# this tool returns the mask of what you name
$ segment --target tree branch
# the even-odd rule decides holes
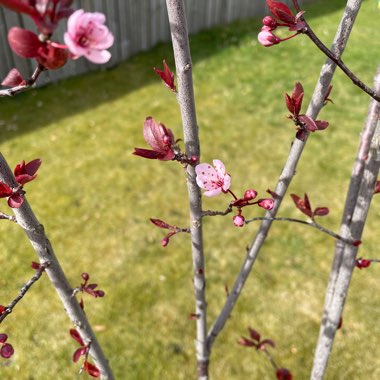
[[[84,342],[92,342],[91,345],[90,355],[101,372],[102,379],[113,380],[114,378],[111,370],[99,344],[97,341],[90,324],[83,310],[82,310],[75,297],[71,297],[73,291],[62,269],[45,232],[43,227],[34,214],[26,198],[21,207],[13,209],[17,222],[22,228],[28,237],[42,264],[46,262],[50,263],[46,270],[47,275],[55,288],[64,306],[66,312],[80,334]],[[12,188],[18,186],[12,172],[2,154],[0,152],[0,180]]]
[[[352,173],[341,224],[340,234],[345,238],[353,238],[360,241],[378,175],[380,163],[380,103],[372,100],[369,108],[367,121],[361,136],[360,144]],[[335,255],[326,294],[324,312],[317,345],[315,353],[311,379],[316,380],[322,379],[324,375],[336,332],[342,313],[357,255],[358,248],[347,244],[341,241],[336,242]],[[375,77],[375,91],[380,95],[380,66]]]
[[[193,88],[192,75],[192,64],[189,45],[187,25],[184,4],[184,0],[166,0],[176,67],[176,72],[178,83],[178,98],[181,114],[184,133],[184,139],[187,157],[195,156],[200,157],[200,149]],[[207,345],[207,326],[206,311],[207,307],[205,291],[205,275],[202,228],[202,214],[201,193],[196,181],[195,171],[193,166],[187,164],[187,184],[189,197],[191,238],[194,276],[195,308],[195,313],[198,317],[196,320],[196,350],[198,374],[198,380],[208,380],[208,375],[209,352]]]
[[[224,326],[230,315],[232,310],[236,303],[262,246],[270,229],[272,222],[271,220],[264,220],[261,224],[257,233],[249,249],[233,287],[219,315],[215,321],[208,334],[208,344],[210,349],[216,338]],[[304,141],[294,139],[289,155],[274,191],[278,196],[275,203],[274,208],[266,213],[266,218],[274,218],[281,204],[282,200],[295,173],[297,165],[309,136],[310,132],[307,132]],[[360,7],[361,1],[355,0],[348,0],[331,49],[336,57],[340,57],[344,50],[355,19]],[[336,64],[328,58],[321,70],[320,76],[306,114],[310,117],[315,120],[324,103],[324,96],[327,92],[336,68]],[[352,20],[350,23],[345,20]]]

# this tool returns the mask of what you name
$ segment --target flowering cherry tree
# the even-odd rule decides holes
[[[301,81],[297,81],[289,95],[284,91],[288,117],[296,125],[296,135],[280,176],[274,189],[267,189],[269,195],[261,198],[251,182],[241,191],[232,190],[233,169],[216,158],[211,163],[202,162],[192,79],[192,66],[184,4],[184,0],[166,0],[173,46],[176,76],[164,59],[163,69],[153,68],[165,85],[177,98],[182,121],[183,138],[176,139],[171,129],[149,115],[144,119],[142,136],[151,149],[137,148],[132,152],[139,159],[157,160],[155,164],[179,163],[185,173],[184,178],[188,190],[189,218],[188,226],[178,227],[162,219],[150,218],[151,224],[167,232],[161,241],[162,247],[167,247],[172,237],[179,234],[190,237],[193,269],[194,309],[188,318],[196,324],[195,350],[198,380],[209,379],[210,356],[215,342],[231,315],[256,260],[274,222],[298,223],[327,235],[336,240],[335,257],[329,283],[311,377],[315,380],[323,379],[335,334],[343,322],[343,308],[354,268],[365,269],[379,260],[357,257],[372,196],[380,191],[378,176],[380,163],[379,156],[380,72],[376,73],[374,90],[370,88],[348,69],[341,58],[361,3],[357,0],[348,0],[332,48],[328,49],[318,38],[309,25],[297,0],[292,0],[294,10],[281,1],[266,0],[270,15],[265,17],[257,40],[265,47],[273,47],[290,39],[305,35],[327,56],[309,106],[301,113],[304,91]],[[306,189],[303,197],[296,194],[290,194],[295,206],[308,220],[277,216],[307,142],[313,132],[328,133],[330,122],[318,119],[319,112],[329,103],[332,90],[331,81],[336,67],[340,68],[355,84],[372,98],[366,123],[362,132],[351,178],[340,231],[334,232],[320,224],[319,218],[329,215],[330,210],[326,205],[313,208]],[[83,57],[94,63],[106,63],[111,56],[108,50],[114,42],[113,33],[106,27],[104,14],[72,9],[72,0],[0,0],[0,5],[30,17],[36,26],[36,32],[16,27],[9,29],[8,40],[13,52],[26,59],[32,59],[36,66],[31,78],[23,78],[15,67],[2,82],[1,96],[13,96],[31,87],[44,71],[58,69],[64,66],[68,60]],[[69,284],[41,224],[35,216],[25,194],[24,185],[36,179],[41,160],[37,158],[27,163],[23,159],[12,171],[4,158],[0,153],[0,198],[7,199],[7,206],[15,213],[0,212],[0,218],[16,223],[24,230],[39,258],[39,262],[31,263],[35,273],[20,291],[19,295],[6,306],[0,305],[0,324],[45,272],[57,291],[74,326],[68,333],[78,345],[71,358],[74,363],[81,362],[81,371],[94,378],[113,379],[113,375],[84,311],[84,300],[75,298],[80,293],[97,299],[105,296],[96,283],[89,283],[90,275],[86,272],[81,273],[81,282],[75,288]],[[208,315],[204,242],[202,227],[204,218],[222,216],[233,213],[231,227],[247,228],[248,224],[259,221],[260,225],[254,238],[249,244],[239,272],[231,289],[226,288],[227,300],[211,322]],[[282,380],[293,380],[293,371],[277,364],[272,352],[275,348],[275,340],[263,339],[257,330],[248,327],[249,337],[237,339],[238,344],[264,354],[273,367],[273,377]],[[6,333],[0,333],[0,356],[6,360],[13,355],[15,349]],[[203,206],[201,189],[206,197],[217,197],[225,203],[221,210],[206,210]],[[60,21],[67,19],[67,31],[60,42],[54,34]],[[277,28],[287,28],[291,35],[281,39],[276,34]],[[265,216],[255,215],[257,208],[265,210]],[[217,158],[222,152],[213,152]]]

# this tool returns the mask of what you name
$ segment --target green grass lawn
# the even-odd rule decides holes
[[[85,299],[86,311],[109,358],[117,379],[195,379],[194,338],[195,324],[187,318],[193,310],[192,264],[188,236],[178,234],[164,250],[160,244],[164,232],[149,224],[149,217],[161,218],[172,224],[186,227],[188,221],[185,179],[182,168],[176,163],[145,160],[131,154],[134,147],[147,147],[142,135],[143,120],[149,115],[165,123],[180,139],[181,121],[175,96],[164,88],[152,70],[165,58],[173,66],[171,45],[161,44],[149,52],[141,54],[111,70],[92,73],[28,92],[13,99],[0,99],[1,151],[12,165],[39,157],[44,161],[37,180],[26,185],[28,199],[43,224],[73,288],[79,284],[81,272],[87,271],[106,293],[105,299]],[[261,24],[258,20],[250,20],[200,33],[191,39],[194,68],[194,79],[203,163],[217,158],[223,161],[232,177],[231,189],[239,195],[252,186],[264,195],[267,188],[274,188],[295,134],[294,126],[288,120],[283,94],[291,91],[296,81],[301,81],[305,89],[304,110],[310,98],[324,58],[306,37],[302,36],[269,49],[258,46],[256,36]],[[249,325],[277,343],[272,353],[280,365],[291,369],[296,379],[308,379],[334,248],[334,239],[303,226],[279,223],[274,225],[240,299],[225,329],[216,342],[212,356],[211,377],[219,380],[274,379],[270,364],[263,356],[236,344]],[[325,226],[337,231],[360,132],[367,112],[369,97],[353,86],[340,71],[333,80],[333,104],[326,107],[319,117],[330,121],[330,128],[311,136],[289,191],[299,194],[308,193],[313,206],[328,206],[331,214],[320,220]],[[71,356],[78,345],[69,335],[70,323],[49,281],[44,276],[0,327],[17,351],[10,361],[0,360],[1,379],[77,379],[79,366],[72,363]],[[380,350],[378,345],[380,308],[378,277],[380,269],[374,265],[367,270],[355,272],[344,314],[344,326],[338,333],[326,379],[380,379]],[[224,285],[231,286],[257,227],[253,223],[241,229],[234,228],[230,216],[205,220],[206,272],[210,325],[225,301]],[[0,225],[0,266],[0,304],[7,304],[33,273],[30,264],[35,255],[23,232],[10,222],[2,221]],[[364,2],[344,57],[344,62],[370,86],[380,57],[379,13],[374,0]],[[345,3],[339,0],[320,0],[306,8],[309,22],[325,43],[330,46]],[[380,199],[375,197],[359,255],[367,257],[378,257],[378,219],[380,215]],[[204,209],[224,209],[230,197],[204,198]],[[302,217],[289,196],[284,202],[278,216]],[[245,211],[246,217],[262,214],[258,209]],[[0,211],[8,211],[3,200]]]

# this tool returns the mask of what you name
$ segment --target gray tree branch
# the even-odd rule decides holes
[[[113,380],[114,378],[111,370],[86,316],[73,294],[73,290],[70,285],[62,269],[50,243],[42,225],[37,219],[26,198],[21,207],[17,209],[13,209],[17,222],[27,235],[42,264],[49,261],[49,265],[45,270],[49,278],[57,292],[63,304],[65,310],[72,322],[86,344],[90,343],[90,355],[93,359],[101,374],[103,380]],[[0,180],[11,187],[17,187],[18,185],[9,166],[0,152]]]
[[[187,157],[195,156],[200,157],[200,149],[193,88],[192,75],[192,64],[189,45],[187,24],[183,0],[166,0],[167,9],[168,13],[178,82],[178,98],[182,119],[186,152]],[[206,311],[207,307],[205,291],[205,275],[202,228],[202,213],[201,194],[200,189],[196,183],[196,177],[194,167],[188,164],[187,169],[187,182],[190,210],[190,223],[194,278],[195,305],[196,325],[196,349],[198,376],[198,380],[208,380],[208,374],[209,353],[207,345],[207,316]]]
[[[380,103],[372,99],[369,109],[368,116],[361,137],[358,151],[352,173],[341,224],[340,235],[347,239],[361,240],[361,237],[374,189],[379,169],[380,159],[380,124],[379,120],[380,112]],[[315,353],[311,379],[316,380],[323,379],[332,347],[335,335],[342,313],[355,263],[358,248],[347,244],[343,241],[336,241],[335,255],[326,294],[324,312],[317,345]],[[374,91],[380,94],[380,65],[375,78]]]
[[[231,291],[220,313],[211,328],[208,334],[208,344],[210,350],[217,336],[223,328],[231,313],[239,297],[272,224],[273,218],[275,217],[291,181],[295,174],[296,168],[309,135],[308,133],[304,141],[295,139],[293,143],[288,157],[275,189],[275,192],[278,196],[273,209],[267,212],[265,216],[269,220],[264,220],[261,224],[257,233],[248,251],[245,259]],[[344,50],[361,4],[361,0],[348,0],[332,46],[331,50],[338,59],[341,56]],[[336,64],[328,58],[322,67],[320,75],[306,114],[315,120],[324,103],[324,96],[327,92],[336,68]]]

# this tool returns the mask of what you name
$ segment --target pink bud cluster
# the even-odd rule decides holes
[[[270,0],[266,0],[268,8],[274,17],[270,16],[264,17],[263,22],[263,26],[260,33],[258,35],[258,40],[260,44],[266,47],[272,46],[284,41],[285,41],[298,35],[305,26],[305,22],[301,20],[304,12],[299,12],[294,16],[291,11],[287,5],[281,2]],[[278,27],[287,27],[291,31],[296,31],[296,33],[286,38],[281,39],[272,32]]]
[[[249,189],[245,191],[243,198],[237,198],[235,194],[230,190],[231,176],[226,171],[224,164],[219,160],[213,160],[213,165],[206,163],[199,164],[195,167],[196,177],[196,181],[199,187],[205,190],[204,195],[211,197],[211,196],[215,196],[221,193],[230,193],[234,199],[230,204],[230,208],[237,207],[237,214],[233,218],[234,225],[238,227],[243,227],[245,223],[245,219],[242,213],[242,208],[246,206],[256,205],[270,211],[274,205],[274,200],[269,198],[262,199],[252,202],[257,196],[257,191],[253,189]]]

